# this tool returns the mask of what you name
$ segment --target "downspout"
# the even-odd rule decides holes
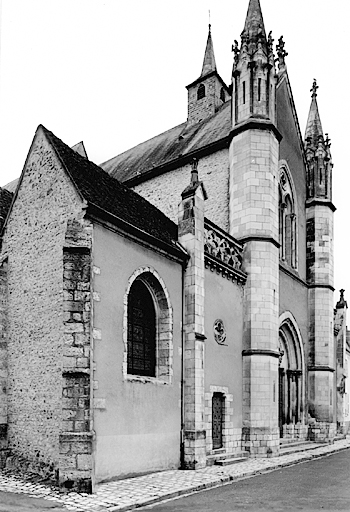
[[[95,420],[94,397],[94,380],[95,376],[94,373],[95,367],[94,358],[94,342],[93,331],[95,312],[93,295],[95,284],[94,259],[94,241],[95,227],[92,222],[93,227],[92,232],[90,254],[90,320],[89,324],[90,336],[90,423],[91,445],[91,479],[92,493],[95,493],[96,477],[95,479],[96,457],[96,443]]]
[[[184,388],[185,390],[184,381],[184,365],[185,357],[184,359],[185,339],[185,328],[184,330],[185,322],[185,290],[184,288],[185,274],[187,262],[182,265],[182,309],[181,332],[181,344],[182,342],[181,351],[181,421],[180,444],[180,469],[185,469],[185,442],[184,438],[185,424],[184,422],[185,418],[185,411],[184,409],[185,405]]]

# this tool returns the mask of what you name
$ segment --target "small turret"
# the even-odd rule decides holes
[[[305,134],[305,149],[308,165],[307,188],[307,199],[321,198],[322,199],[332,200],[332,170],[333,166],[330,149],[331,145],[328,134],[324,137],[317,101],[317,91],[318,87],[315,78],[311,89],[312,95],[312,99]]]
[[[233,49],[235,55],[233,69],[233,92],[232,127],[253,117],[267,119],[274,123],[276,118],[275,107],[275,91],[276,83],[275,60],[273,50],[273,40],[270,32],[267,38],[259,0],[250,0],[244,29],[241,35],[241,48],[236,40]]]

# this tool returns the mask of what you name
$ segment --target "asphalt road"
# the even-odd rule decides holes
[[[24,494],[20,494],[8,492],[4,492],[0,491],[0,512],[33,512],[31,511],[40,512],[64,512],[68,509],[63,508],[51,501],[39,498],[32,498]]]
[[[161,504],[142,508],[136,510],[151,510],[155,512],[179,512],[183,511],[196,512],[233,512],[237,511],[264,512],[292,512],[300,511],[317,512],[325,510],[330,511],[350,511],[350,449],[325,457],[240,481],[221,487],[201,492]]]

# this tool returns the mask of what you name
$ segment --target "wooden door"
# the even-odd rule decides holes
[[[219,449],[223,447],[223,437],[222,433],[223,427],[224,398],[221,393],[214,393],[212,399],[212,429],[213,449]]]

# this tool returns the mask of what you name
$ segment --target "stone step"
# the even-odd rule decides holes
[[[346,434],[338,433],[335,437],[335,441],[346,439],[347,435],[346,437]]]
[[[233,458],[228,458],[224,459],[216,460],[214,464],[220,466],[225,466],[242,462],[246,462],[248,460],[247,457],[235,457]]]
[[[234,454],[230,453],[228,454],[224,451],[220,451],[220,453],[215,453],[207,456],[207,466],[211,466],[215,464],[217,464],[221,461],[229,460],[234,459],[239,459],[240,462],[242,460],[240,459],[245,459],[249,456],[248,452],[241,452]]]
[[[324,446],[324,443],[318,443],[307,441],[301,441],[303,442],[289,443],[291,444],[282,445],[280,448],[280,455],[286,455],[288,454],[311,450],[317,448],[321,446]]]
[[[280,445],[281,447],[294,446],[299,446],[305,444],[310,444],[312,441],[304,439],[305,440],[301,440],[291,439],[293,440],[285,439],[287,440],[281,439],[280,441]]]

